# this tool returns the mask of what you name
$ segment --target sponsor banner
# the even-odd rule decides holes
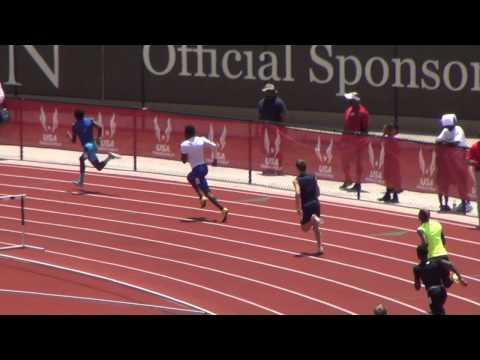
[[[42,147],[82,151],[79,139],[73,144],[67,135],[71,131],[74,120],[73,112],[77,109],[83,109],[87,117],[96,120],[103,128],[103,134],[98,149],[98,153],[117,152],[133,155],[134,147],[134,123],[135,111],[124,109],[89,106],[33,101],[12,101],[11,104],[18,109],[17,112],[21,119],[23,127],[23,146]],[[98,132],[94,129],[94,139]]]
[[[282,152],[282,143],[281,128],[273,126],[262,126],[262,131],[263,147],[261,157],[263,160],[260,164],[260,169],[266,171],[283,171]],[[258,139],[255,140],[258,142]]]
[[[290,110],[343,113],[346,105],[341,96],[348,91],[358,91],[371,114],[393,115],[396,102],[399,116],[437,118],[439,114],[454,112],[469,120],[477,119],[476,101],[480,92],[480,46],[356,46],[311,44],[307,45],[93,45],[0,45],[0,80],[8,94],[52,96],[72,98],[198,105],[255,108],[262,95],[260,90],[267,81],[275,83]]]
[[[317,141],[315,147],[315,154],[317,158],[317,162],[318,166],[316,168],[315,174],[317,178],[324,179],[335,179],[335,175],[333,167],[333,160],[335,155],[335,137],[333,136],[317,135]]]
[[[227,166],[230,163],[226,154],[226,151],[228,142],[228,129],[226,124],[218,126],[217,127],[217,132],[215,132],[215,127],[213,123],[210,123],[209,127],[208,138],[209,140],[217,145],[217,149],[216,152],[210,150],[210,155],[207,159],[207,161],[212,162],[215,156],[219,165]]]
[[[184,139],[184,130],[187,125],[194,125],[198,136],[203,136],[218,145],[216,154],[219,166],[260,171],[273,174],[297,175],[295,164],[298,159],[304,159],[308,165],[308,171],[323,180],[342,181],[348,176],[355,182],[380,184],[400,190],[407,190],[430,193],[438,193],[476,201],[476,186],[475,175],[465,162],[466,150],[442,145],[426,144],[387,138],[319,133],[314,131],[287,128],[273,125],[159,112],[92,106],[82,106],[87,115],[93,118],[103,126],[104,132],[99,148],[100,152],[116,151],[123,155],[133,155],[174,160],[180,160],[180,145]],[[81,151],[80,145],[71,143],[66,136],[73,123],[73,112],[78,106],[74,105],[35,101],[16,101],[7,102],[12,115],[10,123],[2,127],[1,139],[7,143],[20,145],[19,127],[23,128],[23,146],[44,147]],[[215,157],[211,150],[206,150],[204,155],[207,163],[211,163]]]
[[[3,106],[9,110],[10,115],[10,119],[8,122],[0,124],[0,145],[17,145],[21,142],[20,133],[20,118],[21,112],[15,101],[7,100],[4,102]],[[0,158],[2,157],[0,154]]]
[[[373,139],[369,139],[368,146],[368,163],[369,167],[367,176],[364,180],[364,182],[381,184],[385,184],[384,171],[385,173],[385,141],[382,139],[375,139],[371,138]]]
[[[198,136],[202,136],[217,144],[217,160],[218,166],[248,169],[249,165],[248,158],[248,145],[249,127],[248,123],[231,120],[223,120],[151,111],[142,111],[137,117],[137,156],[155,157],[170,160],[180,160],[180,146],[184,139],[184,130],[187,125],[194,125]],[[206,163],[212,163],[214,156],[213,151],[207,150],[204,155]]]

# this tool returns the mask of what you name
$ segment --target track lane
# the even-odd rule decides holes
[[[184,198],[188,200],[188,202],[191,202],[191,198],[190,201],[188,198]],[[275,224],[275,227],[277,227],[277,224]],[[230,192],[229,195],[231,195]],[[150,193],[149,196],[151,195]],[[38,184],[37,183],[37,185],[38,185]],[[163,195],[162,194],[162,196],[163,196]],[[243,194],[243,196],[244,196],[244,195]],[[90,199],[89,200],[90,202]],[[165,200],[164,199],[164,201],[165,201]],[[287,214],[288,214],[288,213],[287,212]],[[189,225],[190,225],[190,224],[189,223]],[[195,225],[195,224],[194,223],[194,225]]]

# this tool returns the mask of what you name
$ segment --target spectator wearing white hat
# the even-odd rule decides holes
[[[361,103],[361,99],[357,91],[343,95],[348,102],[348,106],[345,113],[344,126],[344,134],[349,135],[368,135],[369,127],[369,114],[366,108]],[[342,159],[343,169],[345,176],[344,183],[340,187],[340,189],[350,191],[360,191],[361,185],[359,181],[351,188],[347,189],[353,182],[351,177],[350,170],[351,165],[355,162],[357,166],[357,176],[360,177],[362,171],[361,166],[362,147],[352,146],[351,139],[347,139],[345,143],[346,147],[342,153]],[[356,141],[354,144],[357,145]]]
[[[438,144],[448,145],[466,149],[468,148],[464,131],[458,124],[458,120],[456,114],[444,114],[441,119],[441,125],[443,129],[439,136],[437,137],[436,142]],[[442,211],[450,211],[451,209],[448,204],[448,193],[439,193],[440,209]],[[465,214],[473,209],[467,199],[462,199],[462,204],[456,209],[452,209]],[[455,178],[459,178],[459,185],[462,186],[462,183],[466,174],[454,174]],[[445,204],[441,201],[445,198]]]
[[[268,83],[261,89],[265,97],[258,102],[258,119],[267,122],[281,123],[287,121],[287,107],[285,103],[278,95],[278,91],[273,83]],[[279,169],[265,169],[263,172],[264,175],[281,175],[284,173]],[[281,168],[283,161],[283,154],[281,150],[277,155],[278,157],[279,165]],[[261,129],[261,135],[268,133],[269,129],[266,126]],[[277,135],[283,132],[283,128],[280,127]],[[273,134],[270,134],[269,138],[272,138]]]
[[[285,103],[278,95],[278,91],[273,83],[267,83],[262,90],[265,96],[258,104],[258,116],[259,120],[275,122],[283,122],[287,121],[287,108]]]

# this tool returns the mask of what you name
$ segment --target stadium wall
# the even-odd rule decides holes
[[[438,132],[437,120],[441,114],[455,112],[461,119],[468,135],[475,135],[480,123],[475,106],[480,94],[480,46],[425,46],[269,45],[242,46],[234,45],[137,45],[133,46],[17,45],[1,45],[0,50],[0,78],[7,93],[25,98],[78,99],[82,102],[117,104],[129,104],[135,107],[147,106],[159,110],[185,112],[202,115],[232,117],[242,119],[256,119],[256,103],[261,96],[260,90],[265,82],[272,81],[277,85],[290,111],[290,122],[294,125],[316,128],[339,128],[342,124],[342,113],[345,105],[341,94],[354,90],[359,92],[372,115],[373,129],[379,129],[386,122],[397,120],[404,130],[421,133]]]

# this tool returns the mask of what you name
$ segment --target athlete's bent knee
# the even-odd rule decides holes
[[[101,171],[103,168],[98,160],[94,161],[91,162],[94,167],[99,171]]]
[[[311,228],[311,224],[307,223],[308,224],[302,224],[301,227],[304,232],[308,232]]]

